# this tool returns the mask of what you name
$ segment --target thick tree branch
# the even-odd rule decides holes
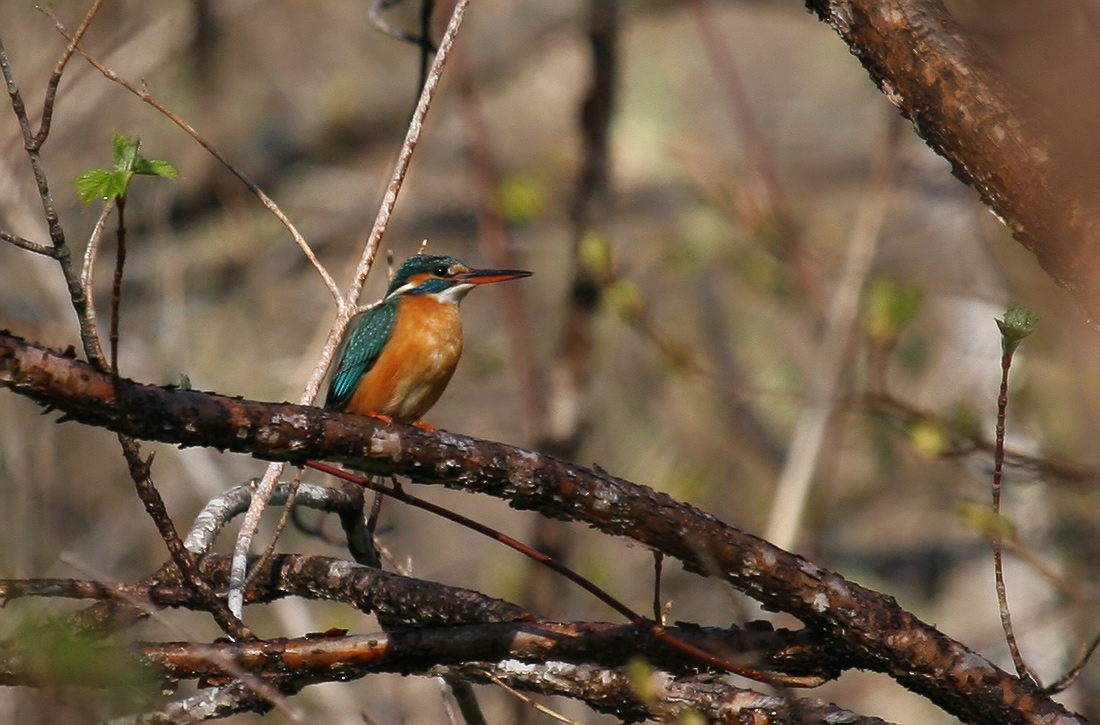
[[[1045,271],[1060,284],[1074,292],[1095,320],[1100,312],[1100,215],[1093,194],[1085,194],[1081,184],[1073,183],[1064,157],[1037,119],[1024,116],[1026,104],[992,66],[986,54],[963,33],[940,0],[806,0],[807,7],[836,29],[888,99],[901,110],[932,149],[949,160],[957,177],[977,190],[986,204],[1008,225],[1016,239],[1034,254]]]
[[[615,715],[624,720],[652,719],[661,722],[691,722],[685,712],[699,712],[707,722],[762,725],[806,725],[810,723],[842,723],[846,725],[889,725],[882,719],[863,716],[814,699],[767,695],[733,686],[721,680],[676,678],[663,671],[653,671],[643,680],[635,670],[593,668],[569,663],[552,661],[537,665],[518,665],[510,662],[496,668],[481,664],[436,668],[433,672],[457,675],[474,682],[504,684],[517,689],[533,690],[549,695],[563,695],[582,700],[595,710]],[[639,688],[644,692],[645,700],[639,701]]]
[[[540,622],[404,629],[363,635],[324,634],[292,639],[204,644],[185,642],[93,647],[82,653],[81,661],[107,663],[112,666],[68,668],[38,651],[0,654],[0,684],[32,686],[54,685],[108,687],[149,682],[200,679],[205,686],[231,687],[235,680],[224,671],[227,661],[287,694],[311,683],[348,680],[379,672],[455,677],[464,681],[505,683],[518,689],[569,696],[628,720],[652,718],[667,719],[686,708],[702,710],[712,722],[744,722],[745,713],[757,713],[754,723],[846,722],[870,725],[884,721],[862,717],[816,700],[768,696],[705,677],[692,676],[692,667],[676,653],[661,649],[646,633],[629,626]],[[712,646],[719,640],[739,646],[761,633],[673,629],[677,637],[693,637]],[[656,668],[647,675],[625,664],[640,654],[659,668],[670,657],[679,674]],[[269,709],[270,701],[252,696],[240,710]],[[639,677],[649,680],[640,688]]]
[[[234,678],[223,666],[226,661],[261,678],[300,677],[319,682],[351,679],[378,672],[425,673],[434,666],[512,660],[533,664],[557,661],[608,667],[624,666],[638,656],[655,666],[680,676],[698,674],[697,663],[652,639],[645,631],[631,625],[535,621],[396,628],[385,632],[351,635],[340,632],[308,635],[304,637],[234,642],[222,640],[210,644],[190,642],[149,642],[130,645],[93,645],[86,651],[93,661],[128,662],[126,668],[88,667],[73,673],[50,659],[60,654],[57,648],[11,649],[0,656],[0,684],[37,686],[62,685],[109,687],[155,680],[199,680],[210,685],[222,685]],[[821,671],[822,650],[815,645],[812,632],[756,632],[734,629],[672,627],[672,634],[703,646],[729,651],[742,660],[764,662],[805,671]]]
[[[327,459],[379,474],[400,474],[419,482],[440,484],[501,497],[515,508],[536,510],[557,518],[584,522],[608,534],[627,537],[680,559],[689,570],[721,577],[771,609],[787,612],[820,631],[847,666],[884,672],[967,722],[1022,723],[1044,718],[1051,723],[1083,722],[1056,703],[900,607],[892,598],[873,592],[660,493],[601,472],[509,446],[447,433],[429,434],[412,426],[386,425],[364,417],[287,404],[266,404],[199,392],[154,387],[115,379],[75,360],[0,333],[0,383],[41,403],[64,411],[64,417],[142,438],[189,446],[208,446],[274,460]]]

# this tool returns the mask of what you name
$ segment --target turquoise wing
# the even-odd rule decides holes
[[[351,398],[362,376],[372,369],[389,339],[396,322],[397,314],[396,305],[383,303],[363,313],[350,334],[346,338],[339,354],[339,362],[330,382],[324,407],[337,409],[342,408]]]

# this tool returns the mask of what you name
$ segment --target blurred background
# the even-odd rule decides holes
[[[533,278],[477,292],[465,302],[466,352],[454,381],[427,419],[439,428],[563,455],[663,491],[886,593],[942,630],[1011,670],[998,618],[987,532],[1000,350],[995,321],[1010,303],[1026,304],[1042,317],[1013,365],[1004,510],[1019,536],[1006,562],[1009,598],[1024,655],[1046,682],[1059,676],[1097,631],[1097,524],[1098,336],[1079,309],[898,117],[836,35],[793,1],[627,2],[609,17],[609,3],[473,2],[384,243],[399,262],[420,247],[487,267],[509,258]],[[104,5],[83,43],[90,53],[173,109],[277,201],[342,285],[347,284],[386,185],[418,90],[420,51],[377,30],[364,3],[345,0],[120,0]],[[270,401],[297,400],[335,314],[332,298],[285,230],[228,171],[170,121],[75,56],[63,79],[44,163],[76,259],[101,209],[80,206],[70,181],[83,169],[110,165],[112,132],[141,137],[143,155],[175,164],[180,180],[138,179],[130,192],[120,360],[121,374],[151,384],[176,384],[186,374],[194,388]],[[15,394],[0,394],[1,576],[140,579],[165,561],[164,547],[135,495],[113,435],[55,420]],[[1085,84],[1097,46],[1096,2],[954,1],[951,12],[1044,113],[1059,120],[1081,164],[1096,152],[1096,85]],[[562,583],[535,580],[521,556],[425,514],[388,505],[381,533],[393,556],[417,576],[481,590],[562,619],[614,619],[612,611]],[[548,527],[489,498],[419,486],[416,493],[566,556],[578,570],[642,612],[650,606],[653,564],[648,552],[571,525]],[[57,264],[9,245],[0,247],[0,327],[57,349],[80,342]],[[294,702],[330,723],[432,723],[446,721],[438,684],[427,679],[382,676],[306,689]],[[181,531],[210,497],[262,473],[265,465],[245,457],[153,445],[155,479]],[[150,707],[159,691],[95,692],[0,690],[0,722],[89,722]],[[32,2],[0,3],[0,35],[33,116],[65,41]],[[577,184],[587,156],[579,119],[592,74],[590,25],[615,39],[606,185],[585,196]],[[49,240],[14,114],[0,109],[0,228],[37,241]],[[852,673],[809,695],[896,722],[955,722],[881,675]],[[671,619],[723,625],[761,616],[747,600],[669,563],[662,584]],[[374,619],[331,605],[286,601],[247,613],[261,636],[295,636],[332,627],[374,632]],[[490,722],[548,722],[497,689],[478,688]],[[171,613],[186,635],[150,621],[136,635],[152,639],[209,638],[219,634],[207,617]],[[1092,665],[1062,700],[1092,718],[1100,717],[1098,669]],[[66,602],[14,601],[4,611],[0,631],[6,637],[27,617],[76,609]],[[114,244],[108,233],[96,276],[100,318],[108,319]],[[288,530],[281,549],[341,556],[342,549]],[[420,9],[410,4],[383,13],[390,24],[416,31]],[[57,0],[52,9],[70,30],[80,23],[86,4]],[[574,702],[551,700],[549,705],[583,722],[608,722]],[[378,298],[386,286],[384,257],[370,278],[365,300]],[[432,25],[437,40],[450,10],[443,2]],[[233,718],[234,723],[283,721],[274,714]]]

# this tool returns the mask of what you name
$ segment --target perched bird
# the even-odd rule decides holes
[[[453,375],[462,351],[463,335],[458,307],[462,299],[477,285],[528,277],[532,272],[506,269],[473,269],[453,257],[418,254],[407,259],[395,276],[383,300],[363,314],[343,343],[336,369],[329,386],[324,407],[367,415],[384,420],[412,423],[427,430],[435,430],[421,418],[437,401]]]

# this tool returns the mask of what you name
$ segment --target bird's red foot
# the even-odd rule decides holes
[[[384,414],[373,412],[369,412],[371,413],[367,413],[368,416],[381,421],[388,424],[393,424],[393,419],[389,416]]]
[[[433,426],[425,421],[421,419],[417,419],[414,423],[415,426],[427,432],[432,433],[438,433],[438,430]]]

